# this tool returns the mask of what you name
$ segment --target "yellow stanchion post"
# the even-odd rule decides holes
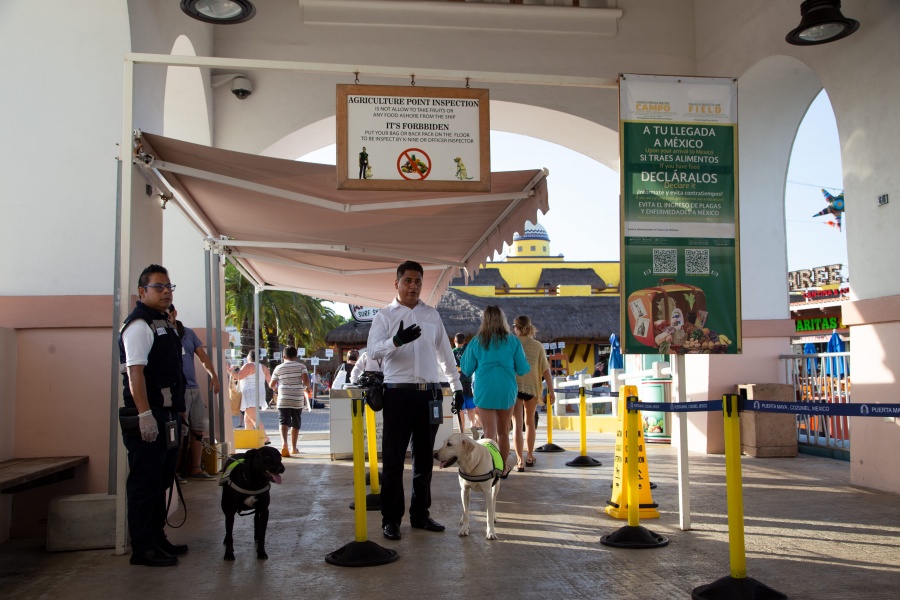
[[[640,525],[640,485],[639,462],[641,431],[639,414],[637,410],[627,409],[624,420],[625,428],[626,447],[625,460],[627,483],[626,489],[628,524],[609,535],[601,537],[601,544],[616,547],[635,549],[646,549],[664,547],[670,542],[666,537],[659,535]],[[621,389],[620,394],[626,394],[627,400],[624,404],[627,408],[627,402],[638,402],[636,386],[625,386]]]
[[[726,485],[729,538],[730,571],[733,578],[747,578],[743,514],[741,457],[740,442],[740,423],[736,403],[737,396],[728,395],[728,399],[733,398],[735,402],[730,402],[723,397],[724,425],[724,436],[726,452]]]
[[[355,512],[355,540],[325,557],[327,563],[339,566],[375,566],[395,561],[399,556],[397,552],[383,547],[367,539],[367,524],[365,502],[365,462],[363,433],[365,404],[362,398],[362,390],[339,390],[349,392],[357,397],[350,396],[352,419],[352,433]],[[337,398],[333,390],[332,403]]]
[[[580,438],[580,456],[566,463],[567,466],[582,467],[593,467],[602,466],[601,462],[587,455],[587,410],[584,374],[579,374],[579,386]]]
[[[553,443],[553,407],[548,401],[546,404],[547,432],[547,443],[535,449],[536,452],[564,452],[565,450],[561,447]]]
[[[637,432],[640,425],[638,410],[628,410],[626,414],[626,429],[628,433],[626,441],[627,449],[627,456],[631,459],[627,461],[627,475],[629,483],[627,491],[628,511],[628,525],[632,527],[640,526],[640,519],[639,514],[640,510],[639,489],[639,463],[638,459],[639,447]]]
[[[786,595],[770,588],[755,579],[747,578],[744,531],[740,437],[740,425],[737,395],[727,394],[723,396],[724,432],[726,459],[726,484],[729,536],[730,576],[724,577],[712,583],[696,588],[692,591],[692,599],[701,600],[778,600],[787,599]]]
[[[365,468],[363,431],[364,421],[362,417],[366,407],[362,400],[352,399],[352,440],[354,461],[353,469],[355,509],[356,541],[363,542],[367,540],[367,520],[365,512]]]
[[[369,474],[364,483],[370,484],[370,493],[365,496],[365,505],[367,511],[381,511],[379,478],[377,452],[377,439],[375,415],[374,411],[364,402],[365,416],[366,437],[368,441],[368,466]],[[355,501],[350,504],[349,508],[355,510],[356,503]]]
[[[378,468],[377,443],[377,436],[375,412],[366,405],[366,428],[368,443],[368,459],[370,486],[370,495],[378,495],[380,492],[380,485]]]

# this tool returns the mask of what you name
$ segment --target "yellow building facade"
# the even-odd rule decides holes
[[[481,299],[496,298],[496,303],[502,307],[511,321],[517,314],[509,314],[509,308],[521,308],[521,304],[515,303],[507,308],[505,300],[532,298],[545,300],[538,305],[533,303],[537,313],[528,315],[541,332],[558,331],[561,319],[571,320],[573,310],[580,312],[585,326],[573,328],[570,322],[563,330],[566,337],[548,339],[539,333],[537,337],[546,343],[564,343],[564,348],[557,353],[565,357],[562,368],[570,375],[586,368],[588,374],[592,373],[597,360],[605,361],[609,351],[609,334],[618,333],[618,322],[610,316],[611,304],[616,304],[612,312],[617,313],[620,288],[620,263],[616,261],[566,261],[563,255],[552,255],[549,234],[543,226],[526,221],[523,233],[515,235],[508,255],[495,262],[488,262],[482,265],[478,273],[467,281],[461,277],[451,282],[451,288]],[[603,311],[598,309],[598,301],[602,298]],[[560,302],[552,302],[559,297]]]

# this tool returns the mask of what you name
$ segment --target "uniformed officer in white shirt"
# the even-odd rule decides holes
[[[430,517],[429,510],[431,504],[430,483],[432,478],[434,441],[439,425],[433,421],[432,403],[442,401],[442,382],[449,382],[457,404],[462,405],[462,389],[448,335],[436,310],[420,301],[424,270],[418,262],[406,261],[398,266],[395,284],[397,296],[393,302],[376,314],[368,338],[368,358],[382,363],[385,383],[383,418],[383,476],[381,494],[383,537],[393,540],[400,540],[399,526],[405,510],[403,473],[406,449],[412,437],[413,476],[409,515],[411,527],[439,532],[446,528]]]

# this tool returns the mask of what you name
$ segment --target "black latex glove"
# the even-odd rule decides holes
[[[396,334],[393,338],[393,343],[398,347],[411,342],[419,338],[421,334],[421,328],[415,324],[405,328],[402,320]]]
[[[456,414],[463,410],[464,400],[463,392],[460,390],[455,392],[454,393],[454,398],[452,410],[452,414]]]

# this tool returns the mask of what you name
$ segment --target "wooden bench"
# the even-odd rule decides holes
[[[0,461],[0,493],[10,494],[65,480],[74,478],[74,471],[77,466],[88,462],[88,456],[74,456],[70,457],[52,457],[16,458]]]

